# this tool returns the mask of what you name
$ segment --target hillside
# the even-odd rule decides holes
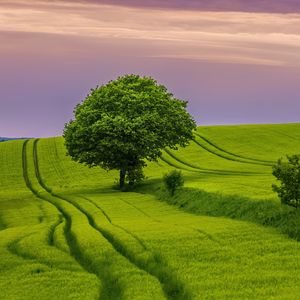
[[[222,217],[228,207],[236,212],[240,209],[240,197],[249,202],[260,205],[259,214],[264,215],[262,203],[269,203],[280,211],[281,205],[270,187],[274,180],[271,174],[271,166],[278,158],[287,154],[300,153],[300,124],[281,125],[206,126],[199,127],[194,140],[189,147],[177,151],[165,149],[161,161],[149,163],[145,171],[148,178],[146,184],[133,192],[118,192],[113,186],[117,173],[88,168],[73,162],[67,157],[62,137],[43,139],[11,141],[0,144],[0,299],[247,299],[297,299],[300,292],[299,282],[300,278],[300,244],[277,229],[260,225],[255,220],[250,222]],[[184,175],[186,188],[173,199],[175,204],[184,199],[183,210],[166,202],[173,202],[166,197],[160,186],[163,173],[175,168],[181,169]],[[192,200],[197,203],[197,212],[190,204],[188,196],[190,191],[194,192]],[[216,201],[220,194],[226,202]]]
[[[13,138],[1,137],[0,138],[0,142],[4,141],[13,140],[15,140]]]
[[[17,140],[24,139],[28,139],[24,137],[20,138],[12,138],[4,137],[0,137],[0,142],[7,141]]]

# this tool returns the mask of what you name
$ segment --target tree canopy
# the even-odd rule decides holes
[[[162,149],[168,147],[175,149],[179,146],[186,146],[193,137],[193,131],[196,126],[195,122],[186,110],[187,102],[176,98],[163,86],[150,77],[141,77],[137,75],[125,75],[105,85],[92,89],[86,99],[75,107],[74,112],[75,118],[65,125],[64,133],[65,143],[69,154],[75,161],[86,164],[91,167],[98,166],[108,170],[116,169],[120,171],[120,188],[124,186],[126,176],[133,179],[130,183],[134,181],[135,175],[141,176],[142,169],[146,164],[145,160],[155,161],[161,154]]]
[[[278,193],[279,198],[280,198],[282,203],[298,208],[300,205],[300,155],[293,155],[291,156],[287,156],[287,162],[282,161],[282,159],[278,160],[277,164],[273,168],[273,175],[281,182],[280,186],[274,185],[273,183],[273,190]]]

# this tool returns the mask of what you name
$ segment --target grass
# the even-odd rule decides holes
[[[149,163],[146,169],[147,182],[133,192],[122,193],[112,187],[118,172],[107,172],[98,168],[91,169],[73,162],[67,157],[62,138],[4,142],[0,144],[0,299],[249,299],[297,299],[300,291],[298,283],[300,279],[300,244],[295,240],[299,238],[299,218],[296,210],[281,206],[270,186],[272,182],[271,163],[286,153],[298,153],[300,148],[299,124],[283,125],[264,125],[200,127],[190,147],[178,151],[166,150],[158,163]],[[187,186],[170,198],[162,188],[162,175],[173,168],[182,169]]]
[[[83,270],[69,254],[52,245],[52,233],[59,220],[59,213],[52,206],[33,195],[27,187],[23,176],[22,161],[23,145],[22,141],[2,143],[0,154],[5,158],[1,160],[1,179],[0,212],[2,222],[5,228],[0,231],[0,293],[1,299],[71,299],[85,297],[92,299],[98,295],[98,284],[95,278]]]

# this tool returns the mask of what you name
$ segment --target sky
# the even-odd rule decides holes
[[[176,97],[189,102],[188,109],[198,124],[283,123],[300,121],[300,0],[251,0],[151,0],[147,1],[129,0],[69,0],[65,1],[45,0],[0,0],[0,136],[15,137],[40,137],[61,135],[65,123],[72,119],[74,106],[85,98],[91,89],[125,74],[137,74],[154,77],[158,82],[165,85]]]

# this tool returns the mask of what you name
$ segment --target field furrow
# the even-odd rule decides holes
[[[203,136],[196,132],[196,136],[200,138],[202,140],[206,142],[206,143],[222,153],[226,154],[233,158],[235,158],[238,160],[245,161],[251,163],[266,165],[270,165],[274,164],[274,162],[269,160],[256,159],[254,158],[241,155],[239,155],[230,151],[226,150],[222,148],[218,145],[210,140],[206,137]]]
[[[218,272],[222,270],[223,274],[228,273],[224,269],[235,261],[234,255],[238,255],[239,251],[245,255],[244,259],[239,255],[240,262],[245,263],[246,269],[248,259],[253,259],[255,248],[249,249],[249,244],[256,239],[251,233],[256,227],[257,237],[264,248],[269,243],[260,238],[267,233],[264,229],[245,223],[239,232],[235,233],[235,238],[228,241],[229,236],[235,231],[232,226],[242,226],[243,223],[226,221],[224,219],[206,218],[185,214],[171,208],[166,204],[157,202],[155,199],[132,193],[128,193],[118,196],[115,192],[110,195],[89,195],[93,202],[101,205],[101,206],[109,216],[112,222],[126,228],[141,238],[149,249],[156,249],[162,256],[175,269],[176,266],[181,275],[177,274],[181,279],[183,274],[187,271],[189,263],[194,263],[203,256],[203,260],[207,259],[210,252],[215,254],[214,266],[212,270],[209,265],[204,265],[203,274],[193,272],[188,285],[196,286],[202,282],[204,276],[214,270],[211,278],[218,277]],[[120,198],[127,197],[126,201],[134,203],[140,208],[148,211],[155,218],[160,218],[161,222],[155,222],[150,218],[145,219],[145,215],[133,207],[125,204]],[[221,263],[223,255],[227,257],[229,265]],[[201,297],[193,294],[192,298],[201,299]],[[121,217],[126,213],[127,219]],[[185,247],[189,245],[189,252]],[[271,243],[279,244],[273,240]],[[265,249],[260,253],[264,255]],[[199,296],[202,291],[198,289]],[[274,238],[270,234],[269,239]],[[237,280],[237,274],[233,277]],[[174,248],[169,248],[171,244]],[[260,269],[264,269],[262,264]],[[198,231],[197,235],[194,230]],[[205,291],[206,287],[202,286]]]
[[[77,262],[85,269],[86,269],[85,265],[79,257],[81,257],[81,255],[78,256],[79,249],[77,240],[71,229],[72,225],[71,224],[71,219],[66,210],[55,203],[54,199],[41,193],[41,192],[32,186],[32,183],[28,175],[28,160],[27,145],[29,141],[25,140],[23,147],[23,175],[27,186],[34,195],[43,201],[46,201],[52,205],[58,210],[60,214],[65,220],[65,225],[64,232],[65,230],[65,235],[70,251],[73,255]],[[54,230],[60,222],[61,218],[55,223],[50,225],[50,228],[47,228],[48,232],[47,239],[50,247],[52,241],[54,244],[54,238],[53,236],[55,231]]]
[[[254,159],[255,160],[270,163],[274,163],[279,158],[288,154],[299,153],[299,123],[293,124],[281,124],[241,125],[219,126],[202,126],[197,128],[197,133],[220,148],[237,156]]]
[[[28,140],[26,140],[23,145],[22,156],[22,161],[23,177],[26,185],[29,190],[40,200],[40,204],[39,206],[42,211],[43,211],[43,205],[45,205],[44,200],[41,196],[40,198],[38,191],[34,189],[33,185],[29,178],[29,173],[28,169],[29,169],[28,165],[27,156],[29,154],[27,150],[27,146]],[[54,237],[56,228],[64,221],[62,214],[57,210],[54,215],[55,217],[50,220],[51,224],[49,225],[47,229],[48,243],[50,246],[56,246]],[[47,218],[46,214],[45,214],[39,218],[40,222],[42,223],[45,218],[45,222]],[[54,206],[50,207],[52,208],[56,207]],[[52,205],[52,203],[48,202],[49,203]]]
[[[62,137],[0,143],[0,298],[9,300],[96,299],[107,300],[184,299],[297,299],[300,292],[300,244],[295,240],[299,234],[299,217],[293,210],[282,206],[270,188],[273,182],[271,164],[278,156],[299,149],[297,129],[299,125],[292,124],[284,126],[240,126],[202,127],[188,147],[163,151],[163,157],[156,162],[148,162],[145,170],[146,182],[125,193],[117,190],[113,180],[119,175],[116,171],[108,172],[100,168],[90,168],[74,162],[67,156]],[[181,170],[186,185],[172,197],[166,192],[162,179],[164,174],[176,168]],[[292,239],[280,232],[288,232]]]
[[[0,299],[73,299],[79,297],[87,297],[95,300],[95,292],[93,279],[84,274],[83,269],[70,256],[50,245],[52,232],[59,219],[57,212],[51,205],[33,195],[25,184],[22,159],[24,151],[23,141],[9,143],[4,152],[7,159],[0,162],[2,174],[9,174],[13,184],[13,189],[9,185],[10,181],[5,181],[0,192],[0,213],[5,221],[7,228],[0,232]]]
[[[98,224],[90,211],[84,207],[80,206],[77,202],[72,199],[55,194],[48,186],[46,186],[40,174],[38,162],[37,145],[38,140],[35,140],[34,145],[34,161],[36,172],[36,176],[40,184],[47,193],[52,197],[63,202],[69,206],[71,205],[73,210],[76,209],[80,214],[86,218],[91,228],[99,233],[116,252],[114,256],[118,254],[122,257],[118,258],[120,271],[118,275],[121,276],[121,269],[126,268],[128,273],[129,269],[134,269],[130,272],[138,272],[140,277],[148,277],[143,280],[153,286],[150,291],[145,290],[144,284],[139,287],[143,289],[143,293],[145,297],[156,295],[157,299],[162,297],[161,288],[156,281],[157,280],[155,275],[145,268],[143,263],[139,263],[139,260],[135,258],[135,253],[129,252],[123,244],[107,231]],[[113,278],[115,275],[111,273],[112,278],[107,282],[108,273],[110,272],[109,268],[105,269],[101,265],[97,265],[97,259],[93,263],[92,258],[88,265],[94,266],[91,270],[106,284],[103,288],[107,287],[103,294],[107,297],[121,297],[122,294],[126,295],[130,291],[122,291],[120,286],[111,286],[121,280],[120,277]],[[131,283],[125,281],[131,281],[131,279],[124,276],[123,279],[123,284],[126,289],[131,289]],[[70,225],[72,221],[71,215],[65,212],[66,219],[68,220]],[[80,236],[74,235],[73,239],[78,238],[77,244],[79,244]],[[168,289],[165,289],[166,297],[170,297]],[[175,289],[177,293],[178,287],[172,288],[171,293]],[[134,288],[138,291],[139,286],[137,284]],[[112,294],[119,290],[118,295]],[[121,258],[128,260],[123,262]],[[129,262],[134,265],[130,267]],[[77,254],[79,248],[77,245]],[[105,264],[109,264],[107,260]],[[142,272],[146,272],[146,275]],[[138,279],[142,281],[142,278]],[[153,276],[156,278],[151,278]],[[99,247],[101,247],[100,243]],[[116,263],[115,259],[114,263]],[[163,284],[162,288],[164,288]]]
[[[240,175],[256,175],[261,173],[259,172],[250,172],[238,171],[234,171],[223,169],[212,169],[200,167],[197,165],[186,161],[177,155],[174,154],[171,150],[165,149],[165,152],[176,161],[181,164],[183,165],[202,172],[206,172],[221,175],[233,175],[231,174]],[[206,148],[205,151],[207,151]],[[242,165],[241,168],[242,170]]]
[[[129,258],[134,260],[136,264],[145,269],[152,275],[157,277],[162,284],[165,291],[169,299],[186,299],[190,298],[189,294],[184,286],[184,284],[177,279],[172,276],[172,271],[163,259],[159,253],[155,253],[148,248],[143,240],[138,236],[124,227],[117,224],[113,222],[105,210],[97,203],[86,197],[81,197],[85,200],[92,204],[101,211],[106,218],[112,226],[105,226],[107,231],[106,233],[112,240],[112,242],[119,240],[119,244],[116,245],[118,248],[129,256]],[[137,243],[142,247],[132,247],[133,243]],[[132,245],[129,247],[125,246],[128,243]],[[125,235],[121,232],[117,229],[119,229],[125,233]]]
[[[148,218],[155,222],[160,223],[164,223],[166,226],[166,228],[172,227],[173,226],[183,228],[190,230],[195,231],[201,235],[202,237],[203,235],[213,241],[216,241],[216,239],[211,235],[203,230],[187,225],[183,224],[185,223],[178,224],[174,222],[170,222],[170,220],[164,220],[164,218],[160,218],[159,216],[154,217],[147,213],[142,209],[130,202],[130,200],[126,200],[122,198],[119,198],[117,199],[127,204],[135,209],[140,212]],[[98,207],[98,206],[94,201],[93,203]],[[89,201],[93,201],[91,200],[89,199]]]
[[[194,138],[193,141],[202,148],[207,151],[215,155],[220,157],[231,161],[235,161],[241,163],[252,164],[257,165],[272,166],[273,162],[268,162],[239,156],[232,153],[224,150],[219,147],[197,133],[195,133],[195,134],[197,138]]]
[[[169,150],[165,149],[160,159],[162,161],[168,165],[177,169],[178,169],[190,172],[195,172],[203,174],[227,175],[232,175],[232,172],[228,172],[221,170],[209,169],[198,167],[192,164],[193,163],[188,163],[182,160],[183,159],[179,159]]]

